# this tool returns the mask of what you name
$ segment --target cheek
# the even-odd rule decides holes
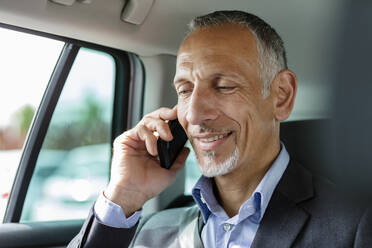
[[[236,94],[225,98],[221,101],[219,102],[218,107],[225,115],[236,122],[240,125],[250,116],[250,110],[249,105],[250,107],[251,103],[246,101],[238,95]]]
[[[188,107],[188,103],[184,101],[180,100],[178,100],[177,109],[177,117],[182,126],[186,129],[187,123],[186,118]]]
[[[235,143],[238,143],[242,136],[241,137],[244,127],[247,127],[246,122],[249,115],[249,111],[247,109],[247,104],[239,99],[239,98],[235,96],[231,96],[231,97],[226,98],[217,105],[224,117],[222,118],[226,120],[227,127],[231,128],[235,133],[235,138],[234,136]]]
[[[230,120],[234,121],[236,126],[237,126],[236,135],[235,139],[237,144],[246,144],[247,142],[249,130],[253,128],[254,120],[257,120],[257,113],[255,105],[252,100],[252,97],[249,97],[245,94],[238,93],[233,96],[229,99],[226,99],[225,104],[221,105],[221,107],[226,115]]]

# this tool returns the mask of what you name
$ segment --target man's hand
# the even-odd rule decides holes
[[[111,177],[109,185],[104,192],[105,196],[113,202],[121,206],[124,212],[127,217],[142,207],[146,201],[157,195],[174,182],[177,172],[182,169],[189,152],[189,148],[184,148],[177,158],[170,170],[162,168],[156,156],[158,155],[157,146],[157,138],[153,133],[156,131],[162,139],[169,141],[173,139],[168,125],[164,120],[174,120],[177,116],[177,109],[161,108],[145,116],[134,128],[127,131],[116,138],[113,145],[113,156],[111,168]]]

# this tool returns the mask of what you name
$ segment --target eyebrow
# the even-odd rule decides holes
[[[214,78],[219,78],[217,79],[224,78],[234,80],[238,79],[240,81],[244,81],[243,75],[242,77],[239,73],[232,72],[228,72],[226,73],[215,73],[211,75],[208,77],[209,79]],[[181,76],[174,80],[173,85],[176,86],[176,85],[181,83],[185,81],[189,81],[189,80]]]
[[[179,84],[185,81],[190,81],[183,77],[179,77],[177,78],[173,81],[172,85],[175,86],[178,84]]]
[[[225,73],[217,73],[210,76],[213,78],[222,78],[233,79],[231,80],[237,79],[241,81],[244,80],[243,76],[241,76],[241,74],[233,72],[229,72]]]

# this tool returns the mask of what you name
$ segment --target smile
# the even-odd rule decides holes
[[[207,143],[216,141],[220,139],[224,139],[222,138],[226,137],[232,133],[230,131],[229,133],[218,135],[212,137],[204,138],[199,138],[200,141],[203,142]]]
[[[199,149],[206,151],[214,150],[216,149],[224,143],[232,133],[233,132],[227,132],[229,133],[219,134],[212,134],[195,137],[196,144]]]

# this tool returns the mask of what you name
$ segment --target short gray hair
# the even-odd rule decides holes
[[[267,23],[260,18],[252,14],[241,11],[217,11],[212,13],[194,18],[189,24],[189,34],[197,29],[215,26],[220,26],[228,24],[236,24],[248,28],[252,33],[256,40],[257,48],[259,55],[258,61],[259,65],[259,75],[262,85],[262,93],[264,97],[270,96],[270,86],[272,81],[280,71],[288,68],[287,63],[286,54],[283,41],[276,31]]]

